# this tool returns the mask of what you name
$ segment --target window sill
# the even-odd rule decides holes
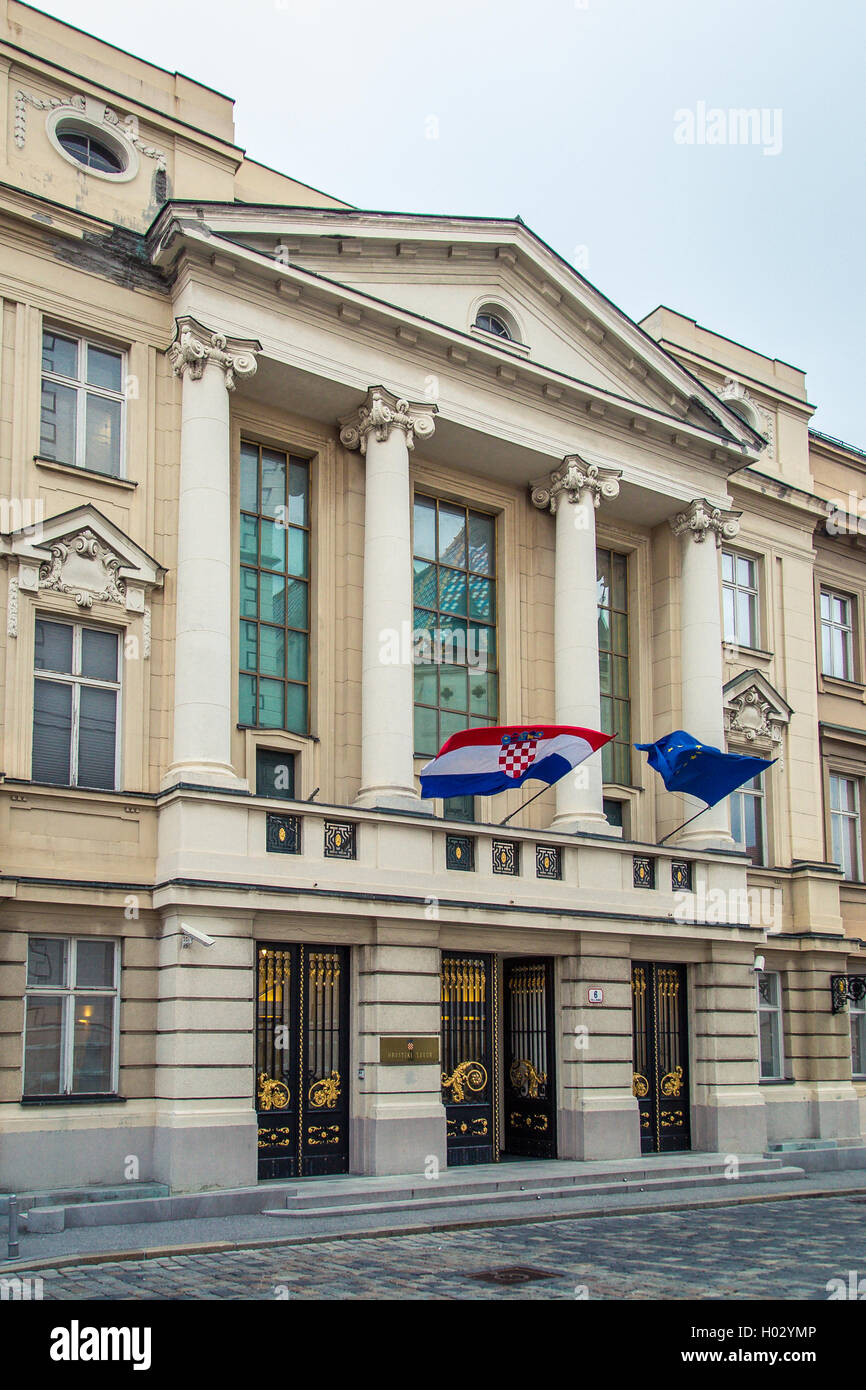
[[[92,481],[96,480],[106,484],[128,490],[133,490],[139,486],[137,482],[62,462],[43,458],[37,455],[33,460],[34,464],[39,468],[59,472],[68,476],[79,476]]]
[[[104,1094],[92,1094],[49,1096],[22,1096],[20,1104],[24,1106],[46,1105],[51,1106],[67,1105],[102,1104],[126,1104],[126,1098],[114,1093],[106,1093]]]
[[[740,661],[757,661],[767,665],[774,657],[774,652],[737,643],[734,639],[723,639],[722,646],[723,654],[729,662]]]
[[[528,358],[530,353],[530,346],[512,338],[503,338],[484,329],[479,328],[473,323],[469,331],[472,338],[489,346],[495,346],[519,357]]]
[[[819,672],[819,689],[821,693],[835,694],[858,700],[862,702],[866,693],[866,684]]]

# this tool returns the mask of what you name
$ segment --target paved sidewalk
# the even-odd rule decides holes
[[[287,1246],[42,1269],[42,1296],[48,1300],[470,1300],[751,1299],[828,1300],[830,1280],[849,1281],[850,1271],[866,1272],[865,1206],[841,1194],[821,1200],[735,1204],[724,1207],[528,1223],[494,1227]],[[480,1281],[472,1276],[518,1266],[551,1276],[516,1285]],[[24,1266],[16,1271],[23,1278],[36,1271]]]
[[[243,1245],[291,1246],[353,1238],[347,1248],[349,1260],[357,1237],[460,1228],[519,1227],[540,1219],[555,1225],[560,1220],[593,1218],[592,1224],[613,1214],[642,1213],[706,1212],[760,1202],[783,1228],[794,1197],[819,1199],[796,1203],[808,1211],[816,1228],[824,1222],[829,1200],[834,1196],[866,1194],[866,1171],[854,1170],[813,1176],[777,1184],[731,1182],[728,1190],[715,1189],[681,1196],[674,1190],[662,1193],[629,1192],[615,1199],[608,1195],[538,1201],[537,1212],[523,1207],[516,1217],[507,1197],[481,1214],[469,1207],[462,1219],[458,1202],[446,1212],[404,1212],[348,1218],[301,1218],[296,1221],[262,1216],[229,1216],[70,1229],[55,1235],[20,1234],[21,1259],[13,1264],[5,1263],[5,1223],[0,1222],[0,1271],[18,1273],[26,1267],[104,1259],[120,1255],[144,1260],[150,1253],[165,1257],[202,1246],[233,1251]],[[863,1224],[866,1219],[866,1203],[846,1203]]]

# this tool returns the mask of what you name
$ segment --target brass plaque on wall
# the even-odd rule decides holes
[[[380,1037],[380,1065],[438,1064],[440,1057],[440,1040],[438,1035],[414,1037],[400,1036]]]

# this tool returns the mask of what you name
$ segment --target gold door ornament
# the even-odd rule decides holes
[[[341,1093],[341,1079],[338,1071],[332,1071],[328,1076],[315,1082],[309,1089],[309,1100],[314,1108],[334,1108]]]
[[[524,1097],[528,1097],[534,1099],[538,1098],[540,1087],[545,1087],[547,1080],[546,1074],[537,1072],[531,1061],[525,1058],[514,1060],[511,1066],[509,1076],[512,1087]]]
[[[466,1061],[459,1064],[449,1077],[444,1071],[441,1075],[441,1084],[444,1089],[451,1091],[451,1102],[459,1102],[465,1099],[465,1092],[467,1088],[476,1093],[481,1092],[487,1087],[488,1075],[486,1069],[479,1061]]]
[[[259,1110],[280,1109],[285,1108],[290,1102],[290,1093],[288,1088],[284,1083],[269,1077],[263,1072],[258,1075],[258,1089],[257,1096]]]
[[[666,1097],[679,1097],[682,1091],[683,1077],[683,1067],[678,1065],[670,1072],[664,1075],[660,1082],[660,1093]]]
[[[633,1080],[633,1095],[640,1099],[647,1097],[649,1090],[649,1083],[646,1077],[639,1073],[634,1073]]]

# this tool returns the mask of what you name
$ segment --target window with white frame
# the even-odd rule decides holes
[[[862,842],[860,808],[860,778],[830,773],[830,818],[833,861],[840,865],[845,879],[859,881],[863,879],[862,864]]]
[[[852,1073],[856,1076],[866,1076],[866,998],[857,1002],[849,1001],[849,1011],[851,1036]]]
[[[115,1094],[117,1089],[117,1058],[119,963],[118,942],[98,937],[30,937],[28,941],[25,1012],[23,1097],[46,1097]]]
[[[784,1079],[783,1025],[781,975],[777,972],[760,971],[757,975],[757,1000],[759,1027],[760,1061],[760,1079],[765,1080]]]
[[[32,766],[31,774],[33,781],[68,786],[114,789],[118,783],[119,634],[112,630],[37,617],[35,627],[35,661]]]
[[[822,673],[840,679],[855,680],[853,625],[854,602],[851,596],[822,589],[820,596]]]
[[[722,577],[724,640],[747,648],[757,648],[759,643],[758,564],[756,560],[730,550],[722,549]]]
[[[765,809],[765,798],[760,778],[756,776],[734,791],[730,796],[731,816],[731,833],[737,847],[744,851],[754,865],[764,865],[766,850]]]
[[[124,420],[124,353],[84,337],[75,337],[45,326],[42,339],[42,377],[40,457],[114,477],[121,476]]]

